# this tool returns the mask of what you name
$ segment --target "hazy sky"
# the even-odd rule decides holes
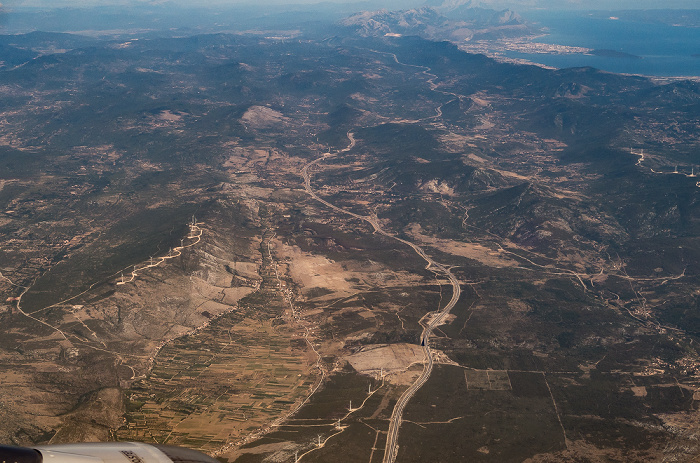
[[[696,0],[666,0],[662,2],[655,0],[471,0],[474,5],[478,4],[485,7],[521,9],[540,8],[555,9],[605,9],[678,8],[700,9],[700,2]],[[209,6],[251,4],[261,5],[268,4],[306,4],[321,3],[318,0],[184,0],[4,0],[4,7],[22,6],[43,7],[73,7],[103,5],[133,5],[156,4],[174,4],[182,6]],[[363,8],[380,8],[384,6],[395,8],[403,3],[399,0],[324,0],[324,2],[365,4]],[[405,7],[413,7],[422,3],[420,0],[405,0]]]

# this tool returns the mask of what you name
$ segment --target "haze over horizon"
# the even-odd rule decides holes
[[[412,463],[466,461],[501,463],[580,461],[700,463],[700,9],[697,0],[653,4],[650,0],[288,0],[0,0],[0,281],[0,461],[75,463],[72,454],[98,454],[95,443],[104,442],[117,456],[76,460],[214,463]],[[160,458],[156,451],[185,447],[211,456]]]
[[[426,4],[439,4],[441,1],[427,2],[416,0],[401,1],[393,0],[296,0],[289,2],[282,0],[264,0],[258,1],[242,0],[122,0],[11,0],[0,4],[4,8],[22,7],[55,8],[107,6],[152,6],[171,5],[185,7],[224,7],[229,6],[252,5],[260,6],[265,4],[278,6],[283,5],[291,6],[306,4],[356,4],[363,9],[380,8],[411,8]],[[593,10],[597,9],[608,10],[639,9],[699,9],[696,0],[669,0],[661,6],[655,0],[592,0],[588,1],[576,0],[478,0],[454,1],[446,0],[451,3],[460,3],[489,8],[508,8],[517,10],[538,9],[567,10]]]

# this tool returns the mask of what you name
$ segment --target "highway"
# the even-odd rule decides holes
[[[363,216],[344,209],[328,202],[316,194],[311,186],[311,175],[309,170],[319,162],[333,155],[328,151],[320,157],[304,166],[302,173],[305,188],[308,194],[317,201],[336,211],[371,224],[376,233],[395,240],[412,248],[427,264],[426,268],[431,269],[446,276],[452,287],[452,296],[449,302],[440,310],[428,314],[420,321],[423,328],[421,336],[421,344],[424,355],[424,367],[422,373],[417,379],[399,398],[392,412],[384,455],[383,463],[395,463],[398,449],[398,436],[403,413],[405,407],[415,394],[427,381],[432,373],[433,365],[433,358],[429,343],[431,334],[436,327],[443,323],[445,318],[455,306],[461,296],[461,288],[458,280],[448,268],[432,259],[421,247],[413,243],[390,234],[382,229],[377,216]],[[372,50],[368,50],[376,53],[389,55],[396,63],[404,66],[418,68],[428,77],[427,81],[432,91],[460,99],[467,97],[456,93],[440,90],[435,82],[438,76],[431,73],[430,67],[401,63],[396,54]],[[395,121],[396,122],[413,123],[440,118],[442,114],[442,103],[436,110],[436,115],[427,117],[423,119]],[[350,141],[349,145],[338,153],[348,152],[355,147],[356,141],[352,132],[348,132],[347,136]],[[429,320],[427,324],[423,323],[427,316]]]
[[[423,369],[420,375],[404,392],[396,402],[390,419],[384,455],[382,463],[395,463],[399,451],[398,439],[405,408],[418,391],[429,379],[434,365],[433,355],[430,345],[430,339],[434,329],[443,323],[461,297],[461,288],[458,280],[448,267],[435,261],[418,245],[390,234],[383,229],[377,215],[360,215],[332,204],[319,196],[311,186],[311,169],[320,162],[334,155],[328,151],[302,168],[305,188],[308,194],[317,201],[335,211],[366,222],[372,225],[376,233],[383,235],[410,247],[427,263],[427,268],[445,276],[452,286],[452,298],[443,308],[425,315],[420,322],[423,329],[421,336],[421,345],[424,357]],[[511,255],[519,261],[525,261],[527,265],[516,267],[526,270],[537,270],[553,275],[565,275],[575,278],[585,292],[589,290],[583,279],[590,279],[590,289],[594,287],[593,276],[552,265],[542,265],[522,255],[508,250],[496,242],[500,252]],[[427,77],[426,81],[432,91],[461,100],[470,98],[466,96],[440,89],[437,83],[438,76],[432,73],[429,67],[410,64],[400,62],[396,54],[367,49],[372,52],[387,55],[397,64],[418,69]],[[646,165],[647,157],[643,150],[635,153],[630,147],[630,153],[639,157],[635,165],[641,168],[647,168],[654,174],[672,174],[694,179],[696,187],[700,188],[700,174],[696,174],[695,169],[691,165],[691,173],[678,172],[678,166],[671,172],[659,172]],[[649,278],[635,278],[628,275],[620,267],[615,274],[611,272],[607,275],[634,281],[647,281],[658,280],[663,284],[668,280],[673,280],[685,277],[685,268],[680,275]],[[394,120],[393,123],[414,124],[441,118],[443,103],[435,109],[435,115],[417,119],[409,119]],[[352,132],[347,132],[350,145],[335,154],[346,152],[355,147],[355,140]],[[642,323],[647,322],[635,316],[631,311],[627,310],[630,316]],[[665,326],[655,323],[659,329],[674,329]],[[565,442],[566,433],[562,425]],[[603,266],[599,275],[603,275]],[[639,294],[632,288],[639,298]],[[556,404],[552,398],[555,408]]]
[[[317,201],[336,211],[371,224],[377,233],[395,240],[412,248],[428,264],[426,268],[444,274],[449,280],[453,290],[451,300],[440,310],[428,314],[420,321],[423,328],[421,336],[421,343],[424,355],[424,367],[422,373],[416,380],[399,398],[393,410],[391,415],[383,463],[394,463],[398,450],[398,436],[402,421],[403,412],[405,407],[415,394],[427,381],[432,373],[433,365],[433,358],[429,343],[432,331],[441,324],[459,300],[461,293],[461,287],[458,280],[449,268],[437,262],[432,258],[418,245],[390,234],[383,229],[377,216],[363,216],[337,206],[321,198],[312,188],[310,169],[319,162],[331,156],[329,151],[320,157],[304,166],[302,172],[306,192]],[[348,132],[347,136],[350,141],[349,145],[338,153],[346,152],[354,148],[356,142],[352,132]],[[429,318],[427,324],[422,321]]]
[[[429,265],[447,276],[453,288],[452,297],[442,310],[428,314],[433,316],[427,325],[423,324],[423,331],[421,337],[421,343],[424,354],[424,367],[420,376],[401,396],[398,400],[391,415],[383,463],[391,463],[395,462],[398,450],[398,435],[402,420],[404,408],[415,394],[427,381],[431,375],[434,363],[429,343],[430,337],[434,328],[442,324],[445,318],[455,306],[461,296],[461,288],[458,280],[448,268],[436,262],[424,253],[420,247],[400,239],[394,238],[400,241],[410,245]]]

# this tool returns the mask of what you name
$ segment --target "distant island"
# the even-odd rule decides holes
[[[643,58],[640,56],[614,50],[606,49],[595,49],[591,51],[590,50],[589,54],[598,56],[614,58],[624,58],[639,59]]]

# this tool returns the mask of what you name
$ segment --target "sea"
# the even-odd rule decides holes
[[[623,56],[599,56],[579,54],[567,54],[563,55],[510,52],[505,54],[510,58],[522,59],[558,68],[590,66],[611,72],[663,77],[700,77],[700,27],[689,27],[646,23],[614,18],[604,18],[585,12],[542,12],[522,13],[524,18],[548,29],[546,36],[535,39],[536,42],[615,51],[639,57]]]

